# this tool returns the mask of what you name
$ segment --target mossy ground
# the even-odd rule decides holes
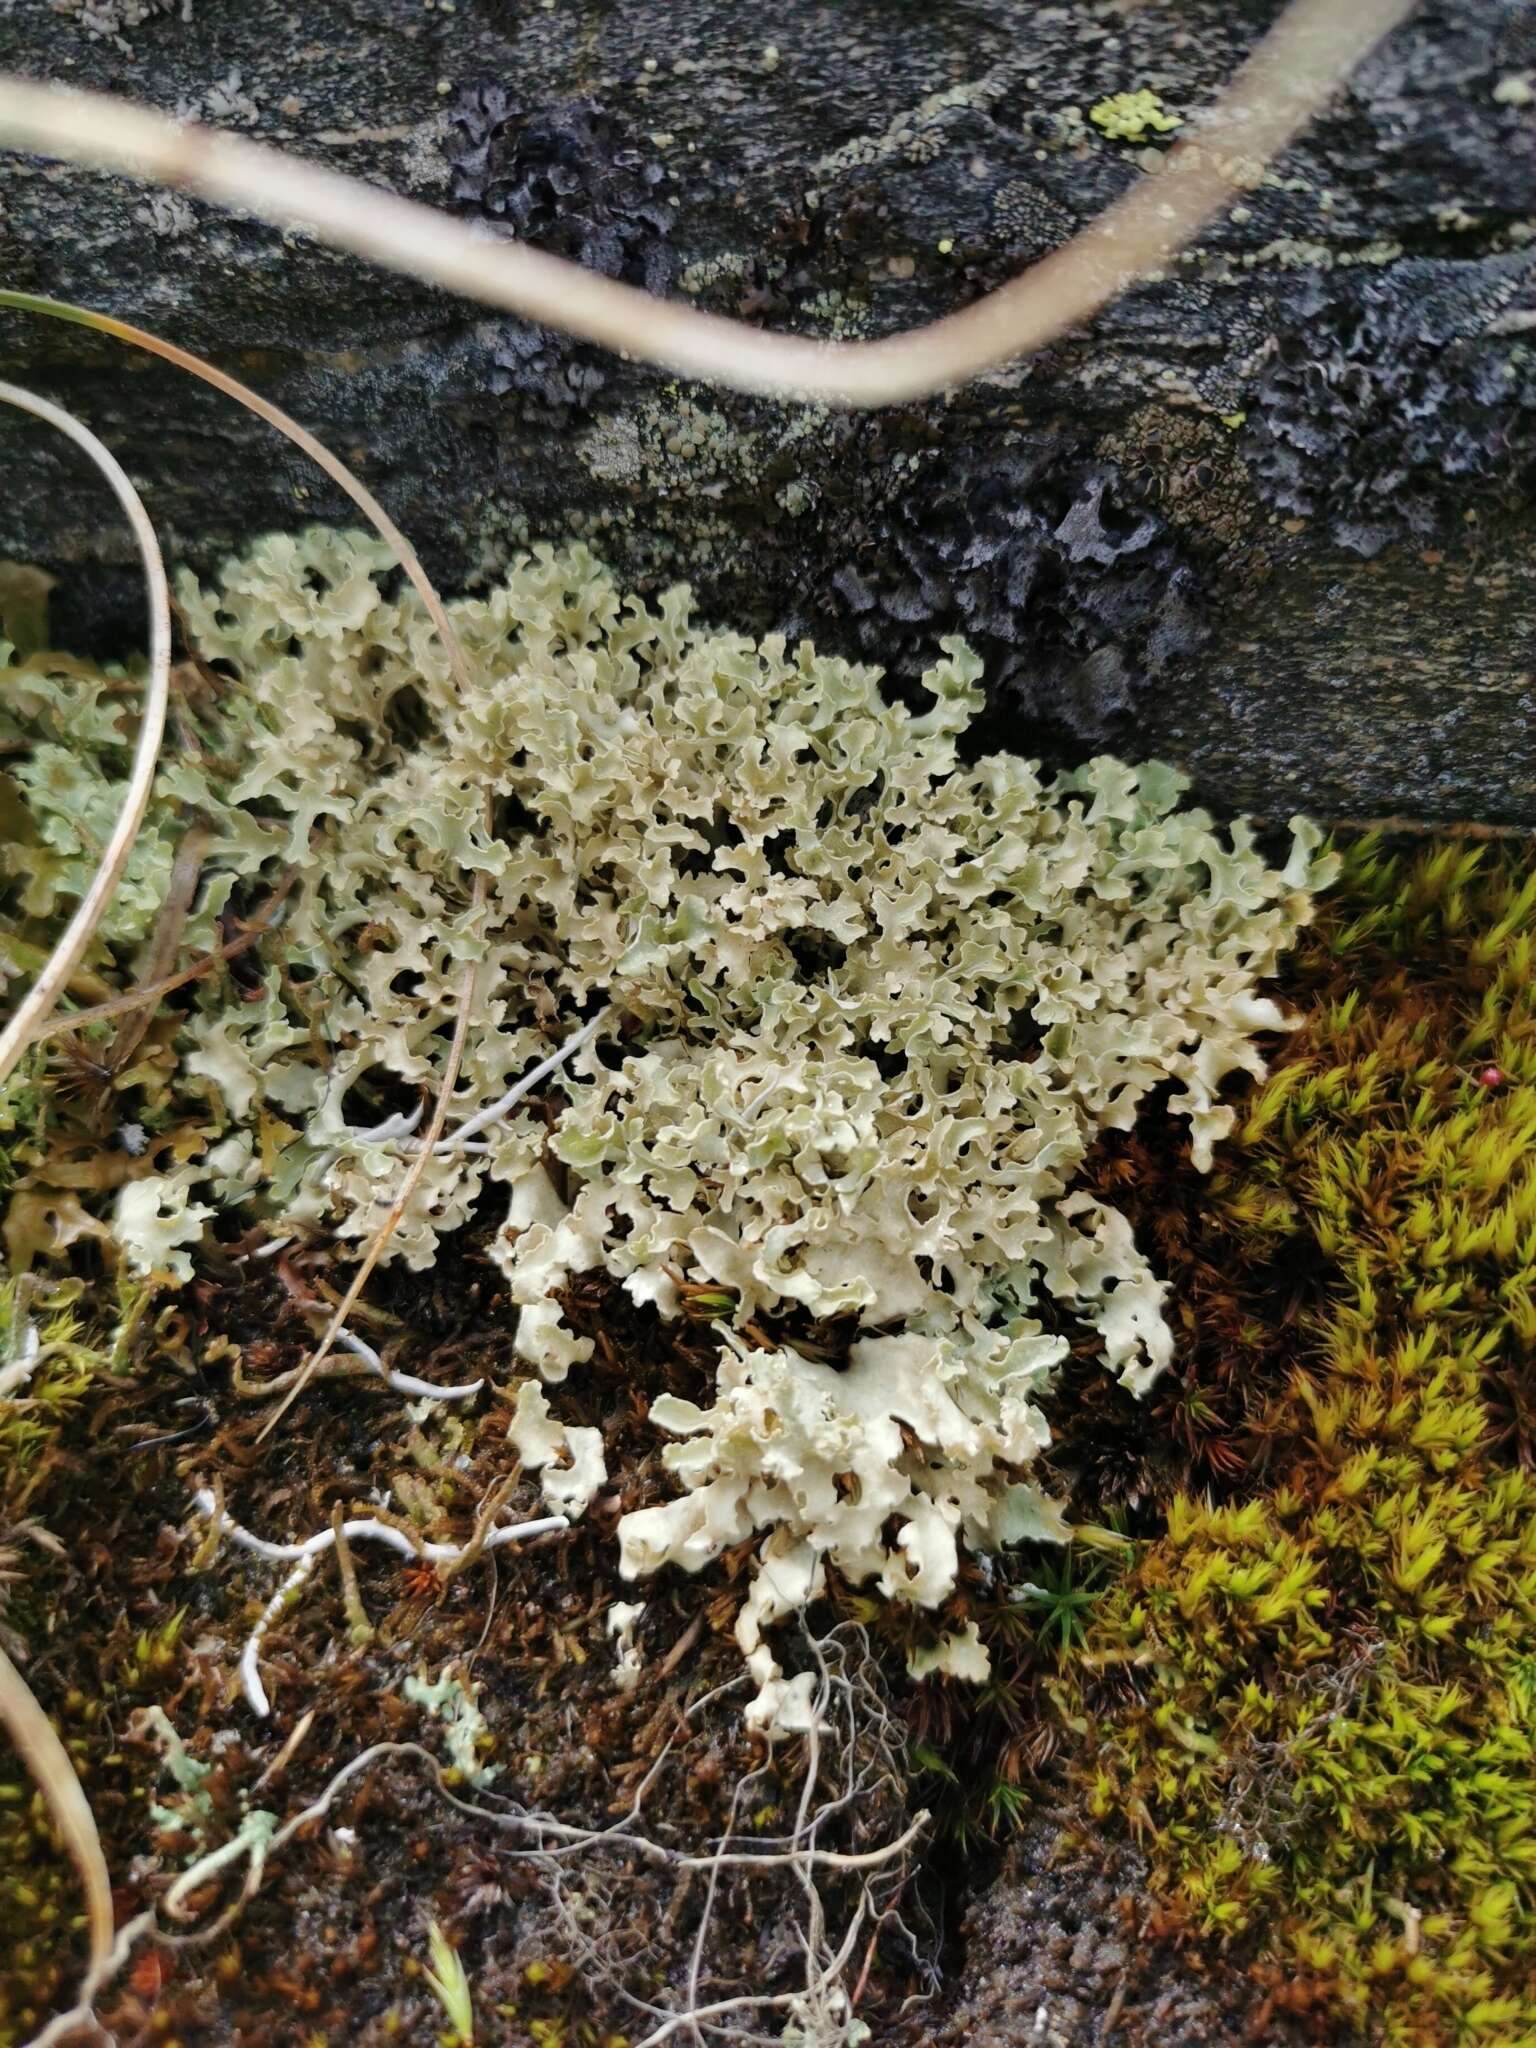
[[[1253,1373],[1231,1484],[1173,1496],[1163,1529],[1100,1603],[1062,1700],[1096,1749],[1080,1766],[1096,1814],[1120,1814],[1145,1842],[1160,1891],[1196,1928],[1215,1935],[1259,1925],[1282,1972],[1274,1998],[1329,2009],[1388,2042],[1536,2042],[1530,1963],[1536,1850],[1536,1478],[1530,1470],[1536,1273],[1536,875],[1487,849],[1450,846],[1409,859],[1357,848],[1344,889],[1304,950],[1305,1022],[1256,1098],[1212,1188],[1203,1234],[1241,1290],[1302,1255],[1315,1280],[1291,1321],[1284,1374]]]
[[[1532,1475],[1536,1261],[1536,884],[1527,859],[1462,842],[1410,854],[1357,844],[1342,882],[1293,960],[1288,990],[1302,1017],[1207,1183],[1139,1137],[1103,1155],[1102,1175],[1154,1240],[1186,1332],[1181,1367],[1140,1411],[1086,1381],[1071,1387],[1054,1456],[1080,1514],[1112,1521],[1133,1540],[1089,1553],[1102,1584],[1095,1598],[1003,1602],[976,1600],[985,1633],[1015,1654],[991,1729],[994,1813],[1022,1798],[1032,1756],[1049,1746],[1095,1822],[1136,1838],[1163,1916],[1206,1944],[1237,1944],[1252,1961],[1256,2025],[1281,2012],[1312,2017],[1321,2035],[1417,2044],[1536,2042],[1532,1909],[1536,1859],[1536,1475]],[[989,1738],[948,1698],[971,1767],[984,1760]]]
[[[944,1818],[928,1874],[963,1904],[1023,1818],[1069,1798],[1083,1836],[1128,1837],[1149,1888],[1128,1922],[1131,1945],[1174,1941],[1226,1971],[1224,2005],[1257,2027],[1426,2048],[1536,2042],[1532,1985],[1536,1674],[1536,1158],[1536,886],[1528,856],[1460,843],[1399,853],[1364,843],[1287,969],[1283,992],[1301,1018],[1207,1178],[1154,1119],[1101,1147],[1092,1168],[1172,1282],[1181,1367],[1138,1405],[1088,1363],[1068,1368],[1054,1404],[1054,1476],[1097,1539],[971,1571],[944,1622],[978,1619],[995,1661],[986,1692],[930,1683],[906,1699],[916,1789]],[[307,1736],[261,1799],[291,1812],[371,1740],[435,1737],[399,1692],[407,1671],[453,1667],[478,1680],[502,1790],[596,1823],[611,1817],[690,1701],[736,1670],[728,1639],[742,1559],[651,1590],[641,1690],[615,1694],[606,1633],[616,1514],[660,1490],[644,1403],[664,1386],[694,1393],[708,1380],[709,1334],[634,1313],[607,1281],[581,1283],[569,1306],[598,1353],[563,1411],[605,1429],[613,1488],[574,1535],[434,1588],[378,1554],[357,1557],[373,1639],[354,1644],[337,1583],[322,1573],[270,1641],[274,1723],[252,1724],[231,1683],[232,1655],[273,1586],[272,1568],[199,1552],[188,1487],[220,1480],[233,1515],[270,1535],[304,1533],[384,1483],[432,1530],[466,1531],[476,1503],[509,1469],[502,1413],[406,1420],[392,1400],[349,1380],[313,1389],[293,1425],[258,1445],[259,1407],[236,1390],[296,1363],[312,1326],[297,1301],[327,1286],[324,1262],[241,1267],[220,1253],[183,1296],[139,1307],[133,1340],[109,1355],[124,1311],[81,1243],[82,1299],[33,1300],[54,1352],[3,1455],[4,1623],[78,1759],[128,1912],[162,1887],[189,1852],[162,1812],[178,1800],[133,1709],[158,1704],[211,1771],[202,1821],[215,1841],[234,1831],[262,1773],[311,1710]],[[421,1977],[432,1913],[461,1945],[480,2008],[510,2042],[595,2043],[629,2025],[610,1997],[572,1973],[547,1903],[500,1837],[437,1804],[413,1765],[392,1761],[363,1778],[330,1825],[291,1847],[247,1915],[211,1948],[144,1954],[107,2012],[128,2038],[260,2042],[428,2039],[443,2023]],[[29,1789],[9,1765],[0,1777],[0,2041],[20,2039],[72,1981],[77,1894]],[[389,1279],[373,1297],[408,1369],[460,1380],[505,1350],[512,1312],[471,1237],[431,1280]],[[665,1826],[710,1832],[750,1755],[727,1712],[691,1732],[659,1796]],[[619,1958],[637,1985],[685,1949],[697,1910],[636,1869],[606,1874]],[[862,1996],[876,2032],[920,1977],[895,1951],[873,1967]],[[874,1624],[892,1676],[924,1617],[891,1618],[842,1591],[842,1614]],[[765,1927],[742,1921],[717,1967],[759,1973],[774,1962]],[[60,1108],[63,1143],[90,1107]]]

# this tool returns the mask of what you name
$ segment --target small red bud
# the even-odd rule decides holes
[[[1488,1065],[1480,1071],[1477,1078],[1480,1086],[1493,1091],[1503,1086],[1506,1079],[1504,1072],[1496,1065]]]

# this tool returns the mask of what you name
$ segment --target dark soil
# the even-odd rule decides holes
[[[602,1427],[612,1484],[577,1528],[497,1551],[448,1580],[372,1546],[354,1546],[358,1591],[374,1637],[353,1644],[332,1556],[265,1640],[260,1667],[274,1710],[263,1723],[241,1695],[234,1668],[245,1637],[288,1569],[222,1545],[209,1557],[192,1491],[218,1485],[230,1518],[276,1542],[325,1528],[334,1505],[365,1516],[386,1491],[395,1516],[434,1540],[468,1541],[478,1505],[509,1478],[511,1518],[546,1512],[505,1439],[513,1318],[494,1269],[472,1247],[450,1249],[433,1275],[384,1281],[378,1320],[358,1322],[394,1364],[445,1383],[486,1373],[497,1393],[413,1420],[399,1396],[355,1378],[320,1381],[262,1442],[270,1402],[240,1394],[297,1366],[313,1339],[300,1299],[324,1288],[316,1263],[300,1255],[200,1279],[166,1316],[134,1381],[104,1395],[70,1433],[28,1510],[66,1552],[28,1551],[4,1619],[36,1693],[70,1737],[117,1885],[119,1923],[161,1895],[197,1852],[232,1837],[251,1806],[290,1816],[315,1799],[341,1765],[376,1743],[417,1743],[447,1763],[442,1724],[402,1696],[407,1676],[451,1672],[478,1694],[493,1782],[478,1791],[450,1768],[443,1784],[486,1817],[447,1804],[424,1757],[386,1758],[351,1781],[328,1814],[282,1852],[255,1901],[215,1941],[142,1951],[100,2008],[121,2041],[250,2044],[428,2041],[446,2022],[422,1975],[434,1916],[461,1950],[486,2038],[549,2047],[640,2037],[651,2024],[634,1998],[670,2010],[690,1967],[706,1887],[621,1845],[567,1856],[559,1896],[508,1815],[536,1810],[570,1826],[605,1830],[628,1813],[649,1771],[642,1832],[682,1853],[703,1854],[729,1826],[737,1789],[756,1772],[737,1833],[782,1833],[806,1765],[798,1743],[769,1754],[740,1724],[745,1682],[731,1631],[745,1553],[641,1589],[643,1678],[631,1694],[617,1691],[605,1610],[636,1592],[616,1577],[617,1517],[665,1490],[645,1403],[664,1388],[700,1394],[714,1343],[687,1319],[667,1328],[597,1275],[574,1283],[567,1310],[597,1349],[559,1407],[566,1419]],[[0,2042],[22,2041],[66,1997],[81,1964],[64,1939],[76,1909],[74,1882],[41,1818],[17,1831],[0,1895]],[[797,1879],[783,1867],[722,1878],[701,1967],[701,1998],[794,1988]],[[147,1807],[183,1808],[139,1709],[162,1708],[196,1760],[210,1764],[203,1841],[158,1824]],[[879,1847],[907,1826],[903,1782],[888,1773],[876,1792],[834,1818],[817,1840],[825,1849]],[[924,1946],[894,1933],[862,1993],[871,2020],[926,1984]],[[238,1872],[193,1900],[200,1929],[238,1889]],[[6,1756],[0,1807],[31,1811],[29,1788]],[[832,1757],[822,1790],[834,1794],[843,1759]]]
[[[123,1920],[159,1898],[197,1854],[231,1838],[253,1806],[287,1820],[372,1744],[418,1744],[425,1753],[380,1757],[276,1857],[255,1899],[209,1940],[241,1877],[229,1870],[194,1900],[188,1946],[141,1948],[100,2009],[122,2043],[316,2044],[432,2041],[446,2021],[423,1976],[433,1918],[461,1951],[483,2039],[550,2048],[639,2041],[684,1996],[707,1885],[622,1843],[538,1860],[519,1814],[604,1830],[629,1813],[646,1775],[643,1833],[677,1852],[699,1855],[728,1830],[783,1833],[807,1763],[798,1743],[769,1754],[741,1728],[745,1683],[732,1632],[751,1544],[692,1579],[673,1571],[637,1590],[617,1579],[618,1517],[669,1492],[647,1406],[661,1391],[706,1398],[717,1342],[703,1319],[664,1323],[600,1273],[573,1282],[564,1309],[594,1355],[551,1399],[562,1419],[602,1429],[609,1481],[582,1523],[442,1576],[373,1546],[355,1546],[358,1595],[373,1635],[355,1642],[332,1555],[265,1638],[260,1665],[273,1716],[257,1719],[236,1677],[240,1649],[288,1568],[208,1541],[192,1493],[216,1487],[232,1520],[276,1542],[383,1509],[431,1540],[468,1542],[480,1507],[504,1484],[510,1517],[544,1512],[506,1439],[516,1313],[485,1250],[489,1217],[444,1246],[432,1273],[385,1269],[354,1323],[394,1366],[445,1384],[484,1375],[488,1390],[463,1408],[417,1407],[365,1377],[318,1379],[263,1439],[273,1388],[303,1360],[336,1293],[323,1252],[241,1260],[242,1246],[209,1249],[202,1273],[142,1336],[132,1372],[83,1405],[24,1506],[41,1537],[0,1529],[17,1580],[0,1618],[38,1696],[67,1734],[98,1821]],[[995,1673],[986,1690],[904,1678],[904,1650],[936,1623],[834,1584],[815,1625],[837,1628],[897,1754],[860,1759],[872,1791],[832,1816],[820,1847],[874,1849],[932,1808],[913,1878],[849,1975],[875,2042],[1196,2043],[1268,2039],[1263,1972],[1180,1948],[1153,1921],[1132,1850],[1104,1842],[1064,1805],[1067,1735],[1049,1692],[1065,1644],[1017,1606],[1019,1582],[1063,1570],[1061,1552],[969,1562],[942,1625],[981,1619]],[[1293,1321],[1315,1295],[1318,1273],[1293,1257],[1240,1274],[1199,1219],[1208,1181],[1193,1172],[1177,1124],[1154,1113],[1094,1154],[1089,1182],[1125,1209],[1173,1287],[1182,1361],[1143,1405],[1120,1392],[1080,1341],[1054,1398],[1049,1478],[1079,1519],[1150,1530],[1175,1486],[1240,1490],[1256,1440],[1248,1426],[1286,1370]],[[7,1756],[0,1774],[0,2048],[21,2041],[68,1996],[80,1969],[77,1889],[28,1786]],[[698,1964],[701,1999],[794,1989],[804,1897],[795,1876],[782,1868],[723,1876]],[[448,1768],[445,1725],[403,1695],[412,1674],[474,1689],[485,1726],[479,1789]],[[207,1776],[197,1838],[166,1823],[187,1813],[141,1710],[162,1709]],[[619,1692],[607,1608],[643,1596],[640,1684]],[[747,1334],[840,1357],[849,1328],[790,1321]],[[1088,1592],[1106,1567],[1078,1545],[1070,1567]],[[836,1796],[843,1757],[822,1763],[822,1796]],[[807,1652],[786,1627],[781,1653],[791,1666]],[[824,1884],[830,1913],[849,1900]]]

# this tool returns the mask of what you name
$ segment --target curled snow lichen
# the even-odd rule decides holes
[[[846,1314],[858,1333],[843,1373],[786,1344],[751,1350],[727,1328],[713,1404],[654,1403],[679,1495],[625,1518],[625,1572],[704,1562],[758,1531],[767,1539],[741,1642],[785,1715],[804,1706],[761,1639],[785,1602],[812,1597],[828,1563],[898,1599],[932,1606],[954,1586],[959,1549],[1063,1533],[1027,1470],[1048,1437],[1040,1400],[1064,1351],[1063,1314],[1097,1331],[1106,1367],[1139,1391],[1170,1358],[1161,1287],[1124,1218],[1073,1184],[1099,1133],[1130,1128],[1153,1090],[1190,1125],[1199,1162],[1234,1121],[1222,1083],[1263,1069],[1254,1034],[1285,1026],[1260,984],[1309,912],[1316,832],[1302,826],[1285,870],[1271,868],[1248,830],[1181,807],[1177,773],[1103,758],[1050,781],[1015,756],[963,762],[957,744],[981,705],[979,660],[954,639],[926,675],[927,710],[887,702],[874,669],[695,626],[682,588],[650,606],[623,595],[584,548],[537,550],[484,598],[455,608],[470,684],[462,688],[414,596],[390,594],[388,555],[371,541],[317,530],[261,543],[208,590],[181,585],[191,633],[231,682],[192,710],[198,743],[167,766],[149,842],[193,805],[207,822],[206,894],[187,924],[190,944],[211,937],[209,904],[258,902],[292,866],[277,965],[248,970],[237,1001],[214,979],[194,983],[178,1081],[200,1112],[173,1182],[130,1181],[127,1221],[184,1261],[199,1192],[289,1233],[366,1238],[401,1183],[422,1100],[442,1068],[464,960],[480,962],[473,1020],[448,1125],[388,1250],[419,1268],[493,1186],[506,1206],[494,1252],[522,1309],[516,1351],[550,1383],[581,1367],[591,1344],[566,1327],[555,1292],[567,1275],[603,1265],[639,1300],[676,1312],[679,1273],[716,1291],[723,1323]],[[520,1450],[576,1512],[602,1478],[594,1432],[564,1431],[530,1382],[513,1422]],[[586,1021],[592,1025],[532,1101],[495,1105]],[[44,777],[27,786],[43,840],[71,795]],[[143,912],[130,892],[100,944],[141,945]]]

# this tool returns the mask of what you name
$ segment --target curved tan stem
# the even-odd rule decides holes
[[[768,332],[671,302],[530,247],[495,240],[436,211],[233,135],[175,121],[110,97],[0,78],[0,143],[187,190],[431,283],[684,374],[750,392],[873,407],[924,396],[1025,355],[1079,324],[1132,283],[1166,263],[1239,191],[1248,189],[1378,40],[1409,15],[1416,0],[1296,0],[1236,74],[1220,100],[1149,175],[1072,241],[975,305],[916,330],[874,342],[832,343]]]
[[[94,1819],[65,1746],[7,1653],[0,1647],[0,1721],[44,1797],[51,1816],[78,1871],[85,1892],[91,1970],[100,1969],[112,1951],[114,1929],[110,1879]]]
[[[84,954],[124,870],[147,808],[158,760],[168,701],[171,639],[169,596],[163,563],[147,513],[127,475],[98,438],[61,407],[7,383],[0,383],[0,400],[32,414],[61,431],[90,457],[108,482],[132,525],[143,567],[150,612],[150,668],[127,790],[110,838],[86,893],[35,982],[0,1036],[0,1083],[10,1074],[39,1026],[46,1020]]]
[[[467,695],[471,684],[462,648],[441,599],[425,573],[413,548],[368,488],[312,434],[275,405],[203,359],[147,331],[84,308],[15,291],[0,291],[0,304],[46,315],[102,332],[160,356],[230,396],[286,435],[349,495],[393,549],[436,626],[460,689]],[[431,1155],[431,1146],[441,1134],[466,1043],[476,975],[474,962],[465,969],[457,1006],[454,1033],[436,1098],[427,1143],[407,1172],[403,1186],[367,1250],[344,1299],[316,1349],[263,1428],[264,1436],[324,1361],[343,1330],[345,1320],[399,1222]],[[18,1034],[17,1054],[46,1021],[47,1007],[34,1008],[38,989],[34,989],[7,1034]],[[14,400],[57,420],[78,439],[86,434],[56,408],[17,392]],[[477,872],[471,906],[478,912],[485,900],[486,878]],[[38,982],[49,978],[69,934]],[[109,454],[101,448],[102,458],[116,470]],[[146,518],[143,530],[154,547]],[[0,397],[12,389],[0,383]],[[167,674],[169,640],[167,599]],[[127,1001],[143,1000],[140,992]]]
[[[464,971],[458,1002],[454,1031],[438,1087],[427,1132],[382,1223],[368,1244],[362,1259],[319,1342],[257,1433],[256,1443],[262,1442],[303,1391],[341,1336],[345,1323],[400,1221],[444,1131],[450,1102],[465,1052],[478,972],[478,961],[472,960]],[[486,874],[479,870],[474,881],[471,911],[476,917],[483,911],[487,892]]]
[[[199,356],[134,325],[69,303],[12,290],[0,290],[0,306],[31,312],[96,330],[163,359],[234,399],[288,438],[346,493],[393,550],[439,633],[461,690],[468,692],[469,681],[462,650],[442,601],[407,539],[374,495],[349,468],[301,424],[251,388]]]

